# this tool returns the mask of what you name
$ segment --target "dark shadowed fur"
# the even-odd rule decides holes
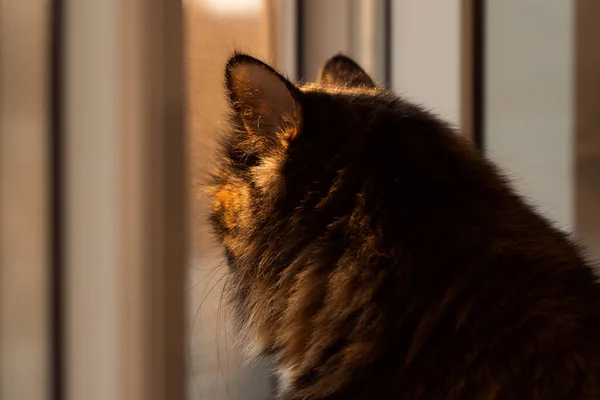
[[[279,399],[600,399],[600,290],[592,271],[571,239],[541,216],[513,191],[500,172],[446,123],[425,110],[373,84],[372,80],[352,61],[340,55],[327,62],[318,83],[295,86],[264,63],[238,53],[226,65],[226,85],[232,108],[231,129],[222,139],[221,155],[210,188],[214,200],[210,221],[225,251],[230,269],[229,294],[249,355],[273,357],[280,380]]]

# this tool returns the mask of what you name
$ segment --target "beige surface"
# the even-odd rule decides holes
[[[48,389],[47,361],[48,352],[48,310],[47,305],[48,265],[46,236],[48,225],[47,159],[46,68],[46,2],[41,0],[26,2],[0,0],[0,7],[0,138],[0,398],[4,400],[45,400]]]
[[[184,222],[182,149],[184,145],[182,79],[181,3],[168,0],[101,0],[65,0],[64,9],[68,16],[65,26],[62,92],[64,185],[61,198],[63,209],[63,275],[64,323],[62,329],[64,341],[64,400],[180,400],[184,398],[184,269],[187,264]]]

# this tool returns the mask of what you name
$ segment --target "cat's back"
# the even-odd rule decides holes
[[[380,342],[379,359],[356,374],[352,384],[335,399],[377,399],[381,398],[424,399],[600,399],[600,290],[591,267],[565,242],[566,249],[574,254],[559,257],[553,248],[545,257],[539,252],[522,252],[518,245],[513,255],[509,249],[504,249],[505,257],[490,261],[490,268],[462,270],[460,278],[454,279],[452,275],[440,276],[440,281],[430,276],[431,291],[422,286],[410,293],[410,305],[406,307],[388,305],[392,312]],[[402,303],[403,296],[398,289],[395,302]]]

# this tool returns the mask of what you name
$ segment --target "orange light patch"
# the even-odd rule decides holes
[[[244,215],[248,206],[248,189],[242,184],[235,186],[230,184],[224,186],[216,192],[214,199],[214,210],[223,214],[224,221],[223,221],[227,228],[232,228],[238,226],[244,219]]]
[[[287,131],[289,139],[293,141],[294,140],[295,140],[298,135],[298,131],[297,127],[294,126],[294,127],[290,129]]]

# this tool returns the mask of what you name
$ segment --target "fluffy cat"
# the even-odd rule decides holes
[[[238,53],[226,64],[225,81],[231,108],[231,129],[222,138],[220,157],[209,186],[213,201],[210,220],[217,239],[223,244],[229,267],[228,294],[250,354],[273,358],[279,380],[278,399],[600,399],[600,288],[591,268],[573,242],[515,193],[502,174],[447,123],[418,106],[380,87],[354,62],[341,54],[327,61],[317,82],[297,86],[260,60]]]

